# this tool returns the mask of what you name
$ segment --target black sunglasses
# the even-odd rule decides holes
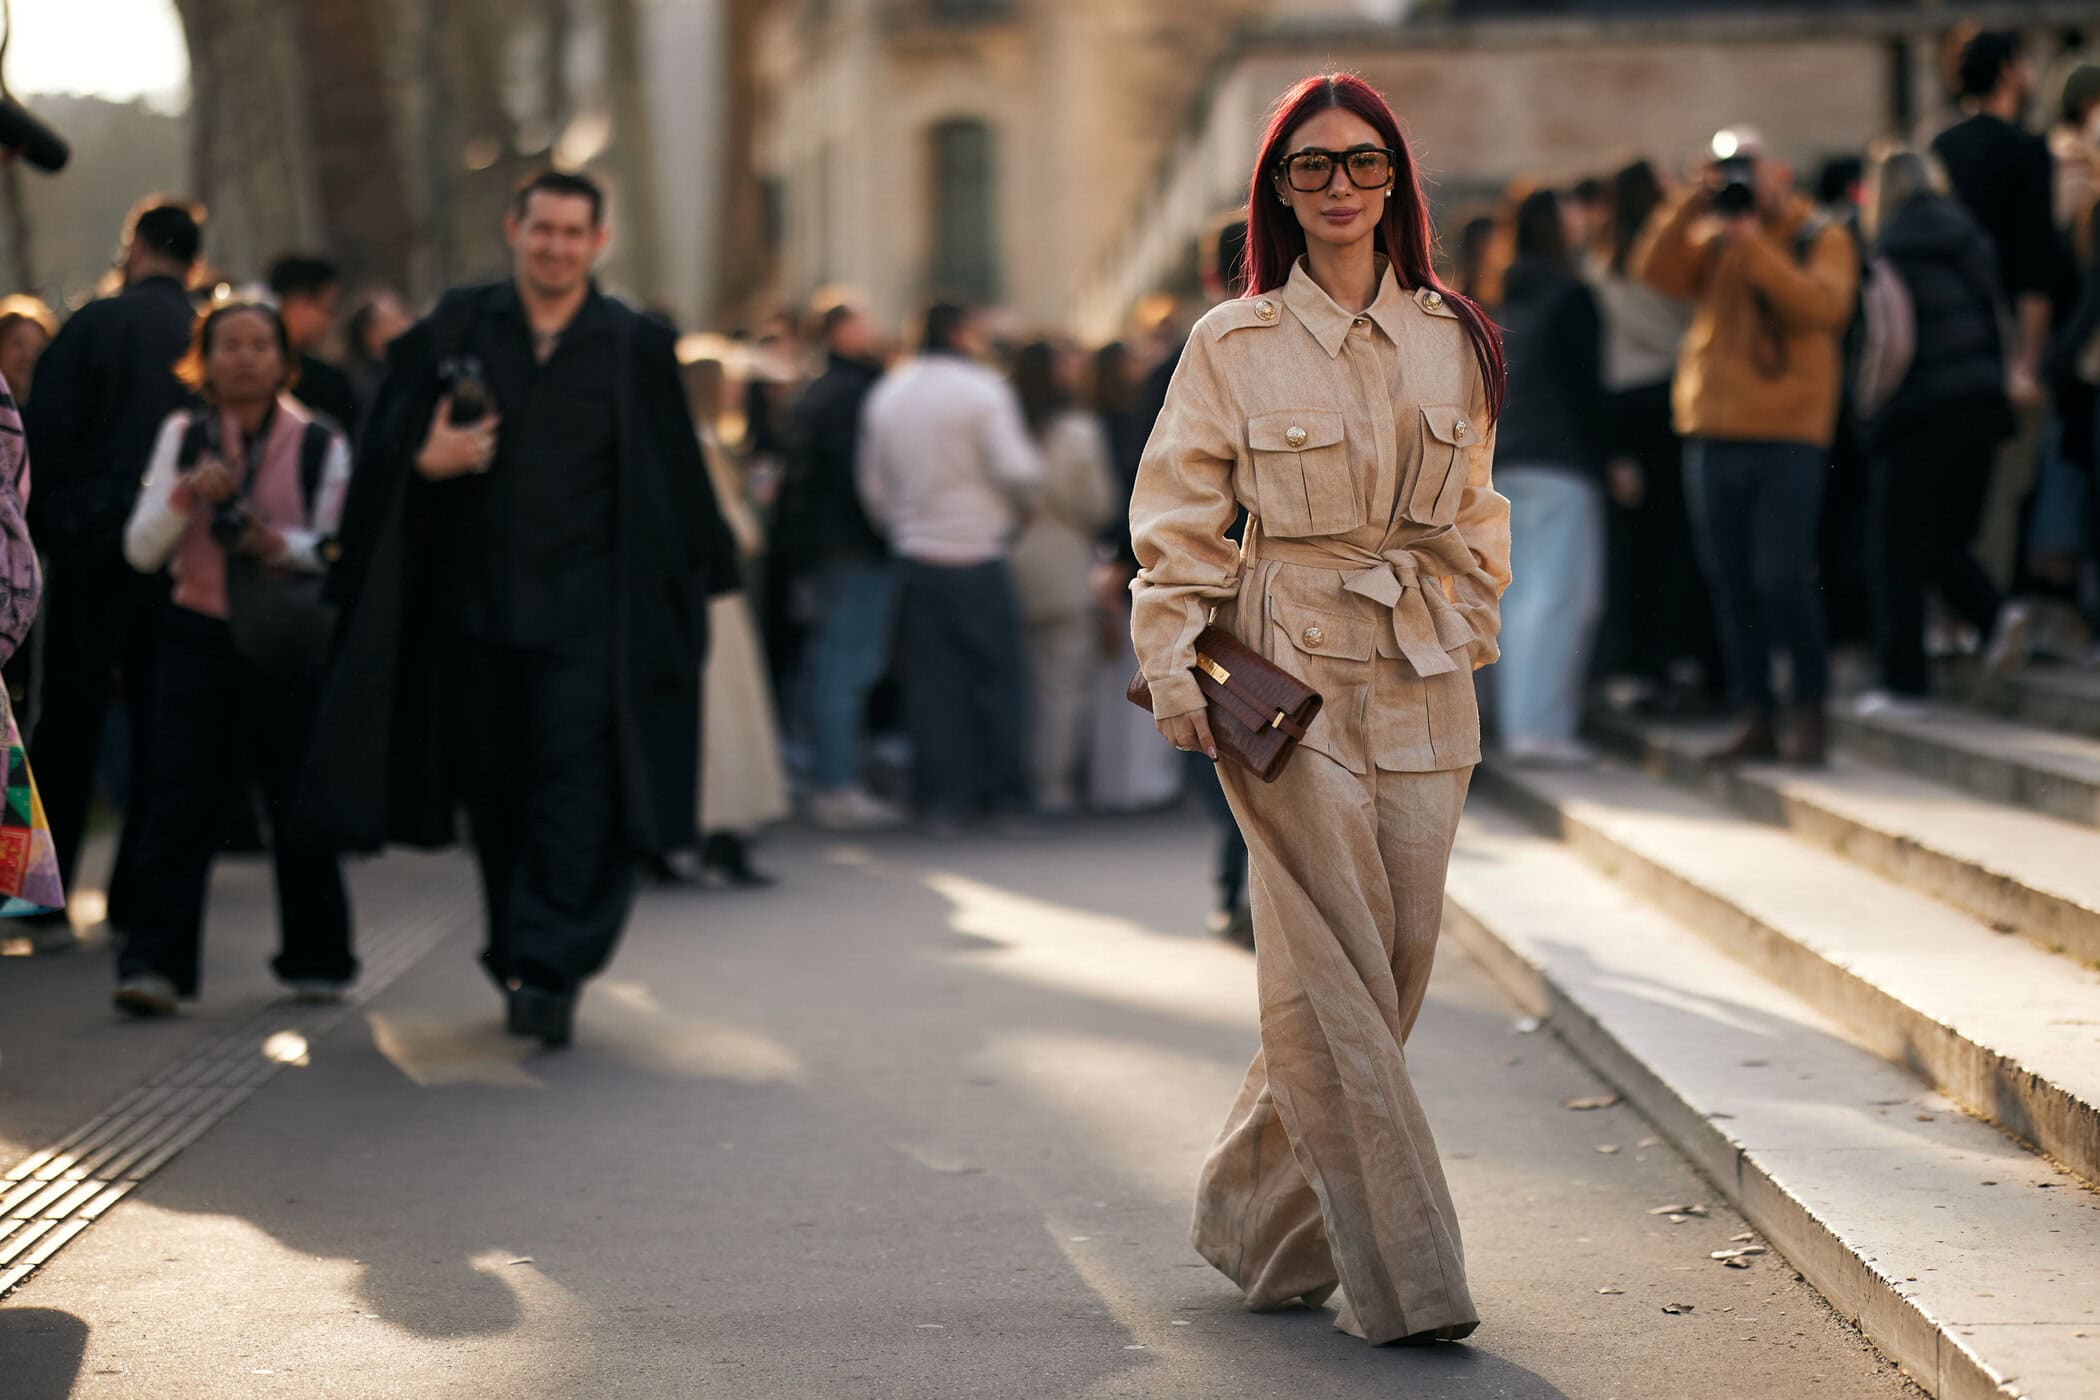
[[[1345,151],[1306,149],[1290,154],[1278,162],[1291,188],[1299,192],[1318,192],[1329,187],[1337,162],[1346,169],[1350,183],[1358,189],[1378,188],[1390,182],[1398,153],[1390,148],[1361,147]]]

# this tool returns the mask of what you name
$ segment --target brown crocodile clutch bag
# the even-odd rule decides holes
[[[1322,706],[1322,695],[1249,648],[1223,629],[1209,626],[1197,638],[1196,680],[1207,703],[1207,718],[1220,758],[1233,760],[1265,782],[1274,782],[1284,769]],[[1128,686],[1127,698],[1142,709],[1153,710],[1150,687],[1141,669]]]

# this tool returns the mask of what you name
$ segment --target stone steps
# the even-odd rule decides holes
[[[2020,808],[2009,807],[1840,753],[1824,771],[1806,771],[1774,765],[1751,765],[1716,771],[1700,761],[1724,736],[1720,726],[1651,724],[1610,716],[1595,723],[1592,732],[1605,746],[1651,774],[1724,802],[1748,817],[1778,826],[1900,884],[1934,895],[1997,929],[2019,932],[2043,947],[2085,963],[2100,963],[2100,833]]]
[[[1768,825],[1749,822],[1721,805],[1630,770],[1608,766],[1582,771],[1515,770],[1490,766],[1475,778],[1479,789],[1734,959],[1742,969],[1773,981],[1841,1027],[1854,1042],[1919,1075],[1958,1102],[2092,1182],[2100,1182],[2100,973],[1993,929],[1971,915]]]
[[[2088,667],[2054,666],[2027,669],[2002,677],[1979,674],[1968,676],[1948,674],[1940,690],[1945,698],[2006,719],[2087,738],[2100,739],[2100,669]]]
[[[1832,727],[1841,747],[1852,755],[2002,803],[2091,827],[2100,826],[2100,739],[1988,716],[1952,706],[1940,706],[1930,715],[1917,718],[1861,717],[1835,712]]]
[[[1857,880],[1885,884],[1822,853],[1629,774],[1601,774],[1554,783],[1487,781],[1482,789],[1510,791],[1525,818],[1490,801],[1472,804],[1453,857],[1446,931],[1640,1107],[1842,1314],[1940,1400],[2084,1400],[2100,1389],[2100,1194],[1935,1095],[1858,1033],[1853,1016],[1890,998],[1829,996],[1891,960],[1860,949],[1850,971],[1805,948],[1788,957],[1755,956],[1778,938],[1758,925],[1788,912],[1778,906],[1693,929],[1632,892],[1700,875],[1757,906],[1761,888],[1784,889],[1797,878],[1786,845]],[[1978,929],[1966,940],[1946,926],[1953,914],[1937,910],[1919,936],[1920,957],[1935,967],[1947,956],[2015,949],[2019,966],[1985,960],[1977,984],[2010,985],[2044,968],[2056,978],[2078,976],[2065,961]],[[1647,841],[1664,829],[1711,852],[1750,843],[1735,859],[1706,861],[1670,877]],[[1854,908],[1855,885],[1841,907],[1901,936],[1914,907]],[[1576,850],[1526,826],[1557,813]],[[1712,917],[1725,900],[1664,900]],[[1628,881],[1617,884],[1591,862],[1614,865]],[[1778,973],[1779,982],[1746,971],[1745,960]],[[1882,1021],[1920,1021],[1891,1010]],[[1923,1040],[1945,1035],[1916,1024]]]

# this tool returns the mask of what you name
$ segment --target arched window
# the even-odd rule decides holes
[[[956,118],[939,123],[931,131],[932,249],[927,279],[931,292],[979,304],[994,302],[999,294],[995,208],[995,139],[989,124],[975,118]]]

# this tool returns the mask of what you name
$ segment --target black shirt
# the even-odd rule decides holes
[[[162,423],[190,398],[173,369],[188,349],[195,318],[184,286],[173,276],[144,278],[115,296],[82,306],[61,329],[39,362],[35,396],[23,413],[35,484],[30,523],[41,547],[61,548],[72,544],[117,551]]]
[[[354,444],[361,425],[357,397],[349,377],[341,368],[303,352],[299,357],[299,375],[293,390],[294,397],[340,431]]]
[[[2001,285],[2010,299],[2030,295],[2055,295],[2058,291],[2057,237],[2053,219],[2053,160],[2043,139],[1990,114],[1976,114],[1948,129],[1933,141],[1932,150],[1946,168],[1956,196],[1982,226],[1996,248]]]
[[[454,570],[453,621],[478,638],[508,645],[541,646],[605,625],[613,600],[618,431],[617,334],[608,307],[594,286],[544,364],[535,360],[530,322],[512,283],[491,293],[466,341],[466,353],[478,359],[500,420],[497,451],[487,473],[447,482],[447,549]]]

